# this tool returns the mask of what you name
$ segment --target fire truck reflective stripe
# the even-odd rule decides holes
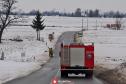
[[[63,70],[96,70],[94,69],[60,69]]]

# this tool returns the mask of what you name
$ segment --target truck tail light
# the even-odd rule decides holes
[[[67,69],[63,66],[62,65],[61,70]]]
[[[61,65],[61,70],[63,70],[67,69],[68,66],[64,65]]]

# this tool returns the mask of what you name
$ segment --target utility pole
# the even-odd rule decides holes
[[[81,42],[82,44],[83,37],[84,25],[84,19],[85,13],[83,12],[81,13],[82,19],[82,29],[80,33]]]
[[[88,21],[88,15],[87,18],[87,31],[88,29],[88,23],[89,19]]]
[[[98,26],[97,23],[97,19],[96,21],[96,31]]]
[[[82,32],[84,27],[83,25],[85,24],[83,24],[84,20],[83,19],[83,15],[82,17]]]
[[[82,32],[84,29],[84,19],[85,13],[83,11],[81,15],[82,17]]]
[[[89,23],[88,16],[89,15],[86,15],[87,21],[87,31],[88,29],[88,25],[89,27],[88,21]],[[87,9],[86,14],[88,14],[88,10]]]

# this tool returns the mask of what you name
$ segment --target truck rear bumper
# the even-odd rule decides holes
[[[80,74],[81,73],[90,73],[91,72],[92,73],[93,72],[93,68],[80,67],[63,67],[62,69],[61,67],[61,72],[70,73]]]

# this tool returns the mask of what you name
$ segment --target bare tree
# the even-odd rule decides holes
[[[15,0],[0,0],[0,44],[2,41],[1,42],[2,36],[4,29],[6,29],[6,27],[13,23],[18,22],[16,20],[20,18],[16,15],[11,15],[12,11],[17,7],[13,6],[18,2]]]
[[[116,18],[116,22],[115,20],[116,26],[116,30],[120,30],[122,26],[123,22],[122,21],[123,18]]]
[[[115,15],[116,18],[115,22],[116,26],[116,30],[120,30],[123,24],[123,17],[124,17],[118,10]]]

